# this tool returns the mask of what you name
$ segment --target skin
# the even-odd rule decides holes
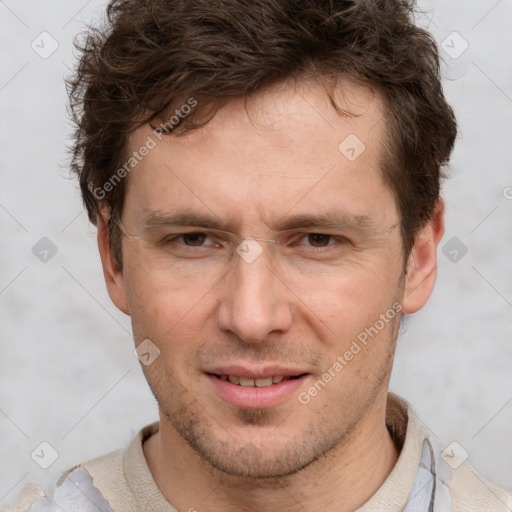
[[[435,281],[436,248],[443,233],[443,208],[440,202],[435,215],[418,235],[408,260],[404,261],[400,229],[389,229],[400,220],[394,196],[380,175],[380,143],[384,135],[383,109],[378,97],[362,87],[346,84],[337,89],[339,105],[359,115],[347,118],[336,113],[321,85],[305,80],[268,89],[251,98],[246,107],[241,99],[232,100],[206,125],[181,137],[166,137],[145,158],[128,178],[122,222],[127,232],[140,234],[143,217],[153,210],[172,213],[183,208],[231,222],[238,235],[269,239],[273,224],[296,214],[315,215],[341,209],[350,217],[366,216],[373,230],[340,231],[349,238],[335,262],[311,262],[307,237],[302,239],[294,265],[274,259],[275,249],[262,242],[264,252],[250,265],[235,255],[223,273],[213,272],[206,260],[173,261],[146,238],[123,238],[123,269],[119,269],[109,248],[105,217],[99,220],[98,242],[108,291],[117,308],[131,316],[136,344],[149,337],[162,353],[152,364],[143,368],[159,404],[161,430],[144,444],[144,452],[153,475],[164,497],[178,510],[221,511],[350,511],[362,505],[377,491],[395,464],[399,453],[385,426],[386,399],[400,315],[381,330],[308,405],[300,404],[295,393],[277,406],[264,409],[241,409],[220,399],[203,370],[217,365],[239,364],[251,369],[271,362],[309,373],[298,391],[305,391],[348,349],[353,340],[398,301],[404,314],[412,314],[426,303]],[[365,143],[366,150],[352,163],[337,148],[349,134],[355,134]],[[131,138],[131,148],[139,148],[152,130],[147,126],[138,129]]]

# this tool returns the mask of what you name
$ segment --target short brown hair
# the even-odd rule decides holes
[[[76,127],[71,166],[78,176],[84,202],[93,224],[106,207],[114,218],[121,216],[125,186],[122,179],[116,186],[103,188],[127,159],[129,134],[147,122],[151,123],[180,98],[199,98],[198,106],[172,130],[173,134],[183,133],[207,122],[219,107],[231,98],[251,95],[267,87],[290,79],[313,74],[321,78],[350,81],[370,87],[383,99],[387,147],[381,163],[384,179],[394,192],[401,215],[401,226],[405,252],[409,253],[418,230],[431,218],[439,197],[442,165],[448,162],[457,132],[453,111],[446,103],[440,81],[438,49],[430,34],[413,23],[413,3],[405,0],[112,0],[108,7],[106,27],[88,29],[83,43],[76,43],[81,53],[76,73],[68,81],[71,111]],[[110,222],[110,242],[116,258],[121,262],[120,235],[117,226]],[[103,191],[101,198],[93,192],[99,188]]]

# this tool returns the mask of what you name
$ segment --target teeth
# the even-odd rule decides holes
[[[229,374],[228,379],[232,384],[240,385],[240,378],[236,376],[230,375]]]
[[[256,387],[266,387],[271,386],[273,382],[272,377],[267,377],[269,378],[264,378],[256,379],[255,382]]]
[[[285,380],[285,376],[275,376],[263,378],[255,379],[240,377],[233,375],[220,375],[219,378],[224,381],[228,381],[235,385],[239,385],[245,387],[257,387],[259,388],[271,386],[273,384],[277,384]],[[290,377],[286,377],[287,380]]]

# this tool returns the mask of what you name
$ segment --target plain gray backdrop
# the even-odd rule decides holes
[[[134,355],[129,319],[113,307],[105,290],[92,227],[87,222],[74,179],[70,178],[65,147],[70,134],[64,80],[73,64],[72,40],[88,22],[100,20],[106,1],[64,0],[1,0],[0,9],[0,506],[12,501],[25,483],[38,482],[48,489],[65,468],[125,445],[138,429],[157,418],[157,408]],[[445,93],[456,113],[460,131],[443,195],[446,201],[446,233],[439,250],[438,283],[428,306],[405,322],[398,346],[390,388],[410,401],[421,419],[445,447],[456,440],[474,466],[488,478],[512,492],[512,0],[447,0],[421,3],[424,12],[417,22],[431,31],[441,47]]]

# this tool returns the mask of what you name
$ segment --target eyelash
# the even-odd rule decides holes
[[[308,247],[308,249],[314,252],[319,253],[328,251],[330,246],[331,247],[335,246],[337,241],[340,244],[345,245],[349,243],[349,242],[346,238],[325,233],[317,232],[310,232],[306,233],[303,233],[295,237],[295,241],[299,241],[306,237],[316,235],[330,238],[329,241],[334,243],[329,243],[325,246],[317,247],[310,245],[301,245],[304,247]],[[207,232],[201,231],[193,231],[174,235],[163,240],[161,245],[171,244],[188,235],[204,235],[207,237],[212,237]],[[198,250],[202,248],[218,245],[214,243],[206,246],[202,245],[194,246],[181,243],[182,246],[189,248],[194,248]]]

